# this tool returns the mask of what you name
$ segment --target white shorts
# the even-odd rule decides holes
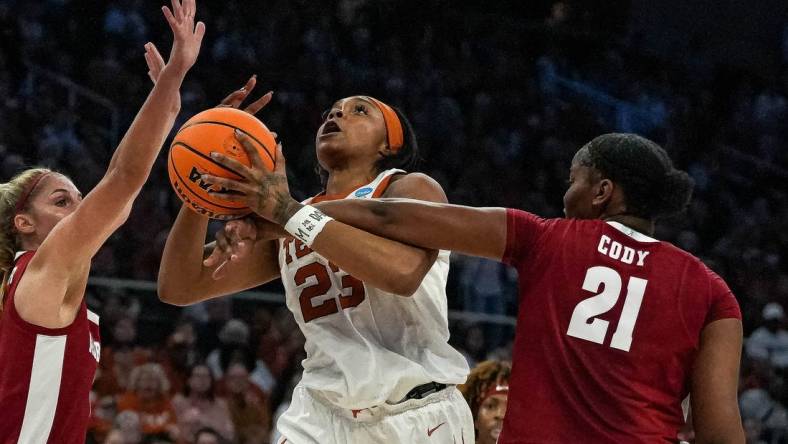
[[[318,394],[299,385],[295,388],[290,406],[277,422],[277,428],[281,437],[276,444],[395,444],[399,443],[416,444],[471,444],[475,443],[473,418],[466,401],[456,387],[451,386],[420,399],[410,399],[397,404],[385,404],[358,411],[343,409],[327,402]]]

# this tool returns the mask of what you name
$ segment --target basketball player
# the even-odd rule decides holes
[[[418,248],[382,238],[362,244],[341,246],[330,250],[314,251],[307,242],[291,237],[256,242],[250,254],[233,265],[222,279],[213,279],[221,263],[202,260],[208,219],[183,206],[171,231],[166,244],[159,275],[159,293],[162,301],[183,305],[244,290],[281,277],[286,291],[286,301],[306,339],[303,378],[295,390],[290,407],[276,423],[283,442],[299,444],[392,443],[470,443],[473,435],[472,420],[468,406],[455,386],[465,381],[469,369],[462,355],[448,344],[449,337],[445,288],[449,264],[449,252]],[[400,170],[412,166],[418,156],[415,136],[407,120],[399,111],[369,96],[353,96],[334,102],[316,135],[316,150],[324,181],[325,191],[308,201],[313,203],[341,199],[367,199],[381,197],[403,197],[443,203],[447,200],[441,187],[426,175]]]
[[[179,89],[184,77],[197,58],[205,28],[202,23],[194,24],[195,0],[174,0],[172,10],[164,6],[163,12],[174,34],[174,41],[170,58],[159,79],[113,156],[105,175],[92,191],[84,198],[67,176],[42,168],[28,169],[0,186],[0,266],[4,273],[2,315],[0,322],[0,443],[84,443],[89,416],[89,394],[100,353],[98,316],[86,309],[84,294],[92,258],[105,241],[128,217],[133,201],[145,182],[165,138],[172,126],[180,107]],[[150,42],[146,47],[146,57],[152,51]]]
[[[606,134],[589,142],[577,152],[570,167],[570,185],[564,197],[566,219],[543,219],[524,211],[499,208],[477,208],[410,201],[353,200],[317,203],[317,208],[294,201],[289,196],[282,157],[277,158],[276,172],[243,167],[243,181],[220,180],[216,183],[242,194],[228,194],[228,198],[249,203],[256,213],[283,226],[287,232],[304,238],[319,252],[378,242],[375,234],[425,248],[443,249],[500,260],[519,269],[519,309],[508,409],[499,443],[581,442],[586,443],[624,442],[629,443],[675,442],[684,421],[682,402],[689,393],[697,442],[742,443],[744,439],[737,403],[737,385],[742,339],[741,311],[725,282],[689,253],[652,237],[656,219],[681,212],[690,201],[693,184],[687,173],[675,169],[666,152],[654,142],[632,134]],[[233,233],[233,240],[254,238],[253,232]]]
[[[459,387],[470,407],[473,416],[476,433],[476,444],[496,444],[498,438],[502,429],[503,421],[507,406],[509,380],[512,366],[507,362],[501,361],[483,361],[472,369],[467,382]]]

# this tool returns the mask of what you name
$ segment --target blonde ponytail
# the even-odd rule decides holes
[[[14,218],[19,210],[24,210],[28,203],[23,203],[23,208],[17,209],[21,199],[26,199],[29,203],[29,199],[34,184],[38,181],[43,174],[51,173],[52,171],[46,168],[30,168],[14,176],[9,182],[0,184],[0,271],[3,277],[0,287],[0,296],[2,300],[0,304],[0,313],[3,310],[8,281],[13,266],[15,253],[20,249],[14,226]]]

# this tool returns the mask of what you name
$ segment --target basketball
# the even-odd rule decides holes
[[[233,179],[241,179],[237,173],[213,160],[210,156],[211,151],[220,152],[250,167],[251,162],[239,140],[234,136],[234,131],[238,129],[250,137],[266,168],[273,171],[276,149],[276,141],[270,130],[259,120],[249,113],[228,107],[218,107],[198,113],[186,122],[178,131],[171,145],[168,160],[168,171],[170,182],[178,197],[194,211],[213,219],[226,220],[238,218],[252,212],[249,208],[243,204],[218,198],[209,191],[226,192],[223,188],[205,182],[200,178],[204,174]]]

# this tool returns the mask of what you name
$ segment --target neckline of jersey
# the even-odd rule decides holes
[[[660,242],[659,240],[655,239],[633,229],[624,225],[619,222],[613,221],[606,221],[606,223],[616,229],[622,233],[635,240],[641,242],[651,243]]]

